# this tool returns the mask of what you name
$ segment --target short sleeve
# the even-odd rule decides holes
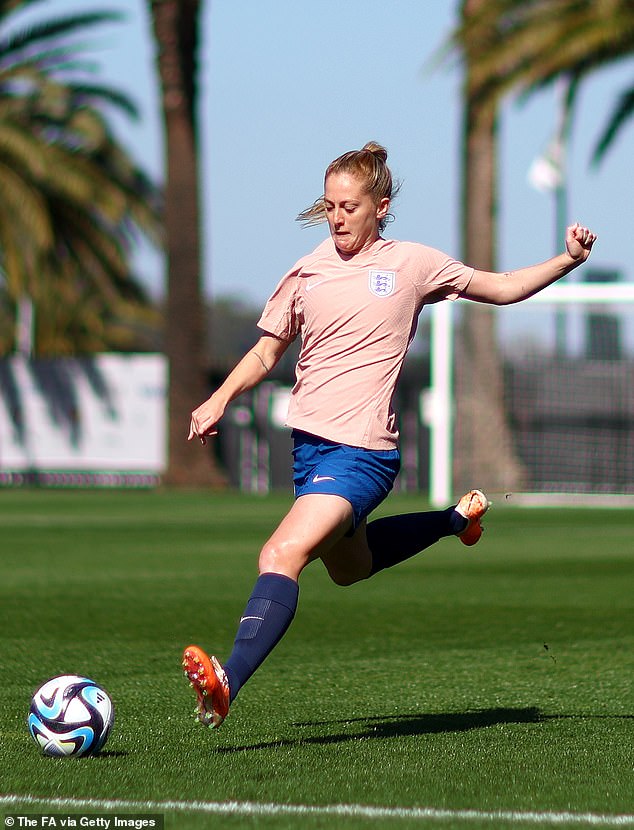
[[[298,294],[299,281],[298,277],[299,269],[295,265],[281,280],[267,302],[257,325],[262,330],[267,333],[286,341],[293,341],[297,336],[301,328],[301,312],[299,307]]]
[[[474,273],[474,269],[440,251],[430,247],[416,244],[414,282],[424,302],[434,302],[441,299],[456,300],[468,285]]]

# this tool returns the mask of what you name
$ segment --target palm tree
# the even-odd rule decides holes
[[[149,0],[158,52],[158,59],[166,137],[167,169],[164,218],[168,261],[168,289],[166,331],[166,347],[170,377],[169,402],[169,465],[165,479],[172,485],[205,485],[220,486],[225,483],[213,455],[186,441],[190,412],[209,395],[204,364],[204,305],[202,291],[199,228],[199,186],[197,116],[197,55],[200,26],[200,0]]]
[[[465,67],[463,161],[463,259],[482,269],[495,270],[497,109],[502,96],[519,89],[529,93],[565,75],[571,100],[583,76],[634,52],[634,5],[626,0],[462,0],[461,21],[450,42],[461,56]],[[455,482],[457,488],[468,486],[470,478],[496,490],[520,486],[523,472],[513,450],[510,431],[505,421],[502,391],[502,367],[496,344],[494,315],[489,309],[469,308],[464,315],[456,350],[456,454]],[[598,141],[593,159],[599,160],[632,112],[634,92],[631,88],[623,94]]]
[[[103,109],[113,106],[135,117],[136,111],[131,101],[119,92],[90,82],[82,50],[69,41],[71,35],[120,18],[112,12],[95,11],[22,27],[0,38],[0,191],[0,278],[3,282],[3,310],[18,308],[27,298],[36,311],[34,349],[41,356],[137,347],[145,342],[146,328],[156,327],[156,319],[130,271],[129,260],[134,241],[142,233],[160,245],[159,191],[121,148],[110,129]],[[8,24],[13,9],[35,4],[41,0],[0,1],[0,23]],[[3,345],[6,350],[13,345],[5,334]]]
[[[454,490],[461,491],[475,485],[494,491],[519,488],[523,477],[521,466],[514,451],[511,432],[505,416],[502,367],[495,334],[495,312],[492,308],[470,305],[463,310],[455,351],[455,371]],[[462,259],[482,270],[496,270],[497,182],[497,101],[478,97],[473,73],[481,54],[495,48],[497,33],[493,28],[486,30],[482,27],[479,40],[466,39],[459,42],[465,69],[462,153]],[[463,25],[482,9],[489,0],[463,0],[461,10]]]
[[[531,94],[562,77],[574,79],[575,85],[586,76],[634,54],[634,4],[628,0],[489,0],[463,19],[453,38],[459,48],[468,43],[477,44],[478,59],[474,63],[472,74],[473,94],[484,100],[498,100],[510,93]],[[593,161],[600,161],[628,120],[634,116],[634,85],[629,85],[619,96],[594,146]],[[482,49],[482,42],[487,36],[487,31],[497,34],[494,49]]]

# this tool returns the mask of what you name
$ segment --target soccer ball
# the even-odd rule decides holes
[[[114,721],[114,708],[110,698],[103,688],[89,678],[73,675],[63,675],[52,678],[41,686],[32,697],[28,721],[30,734],[44,755],[56,757],[94,755],[103,748]]]

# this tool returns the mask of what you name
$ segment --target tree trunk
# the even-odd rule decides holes
[[[523,479],[522,468],[514,450],[511,431],[505,414],[502,362],[497,343],[495,327],[495,308],[470,304],[461,309],[461,321],[457,331],[455,354],[455,384],[454,489],[457,494],[476,486],[493,492],[518,489]],[[463,247],[462,260],[479,269],[495,271],[496,227],[497,218],[496,169],[497,133],[495,104],[480,102],[470,82],[470,64],[475,58],[466,47],[464,51],[466,71],[463,147]],[[464,0],[462,15],[472,14],[484,0]]]
[[[166,352],[169,368],[168,463],[165,479],[167,484],[177,486],[223,485],[226,481],[220,472],[212,450],[202,447],[198,441],[188,443],[187,436],[191,411],[209,396],[205,367],[204,304],[200,270],[198,153],[196,127],[196,52],[198,37],[199,0],[151,0],[151,9],[158,52],[158,63],[162,89],[167,165],[165,201],[165,221],[168,273],[168,291],[166,321]]]

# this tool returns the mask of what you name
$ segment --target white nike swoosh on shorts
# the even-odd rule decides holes
[[[319,483],[325,481],[334,481],[337,480],[333,477],[329,476],[325,476],[315,475],[312,480],[313,483]]]

